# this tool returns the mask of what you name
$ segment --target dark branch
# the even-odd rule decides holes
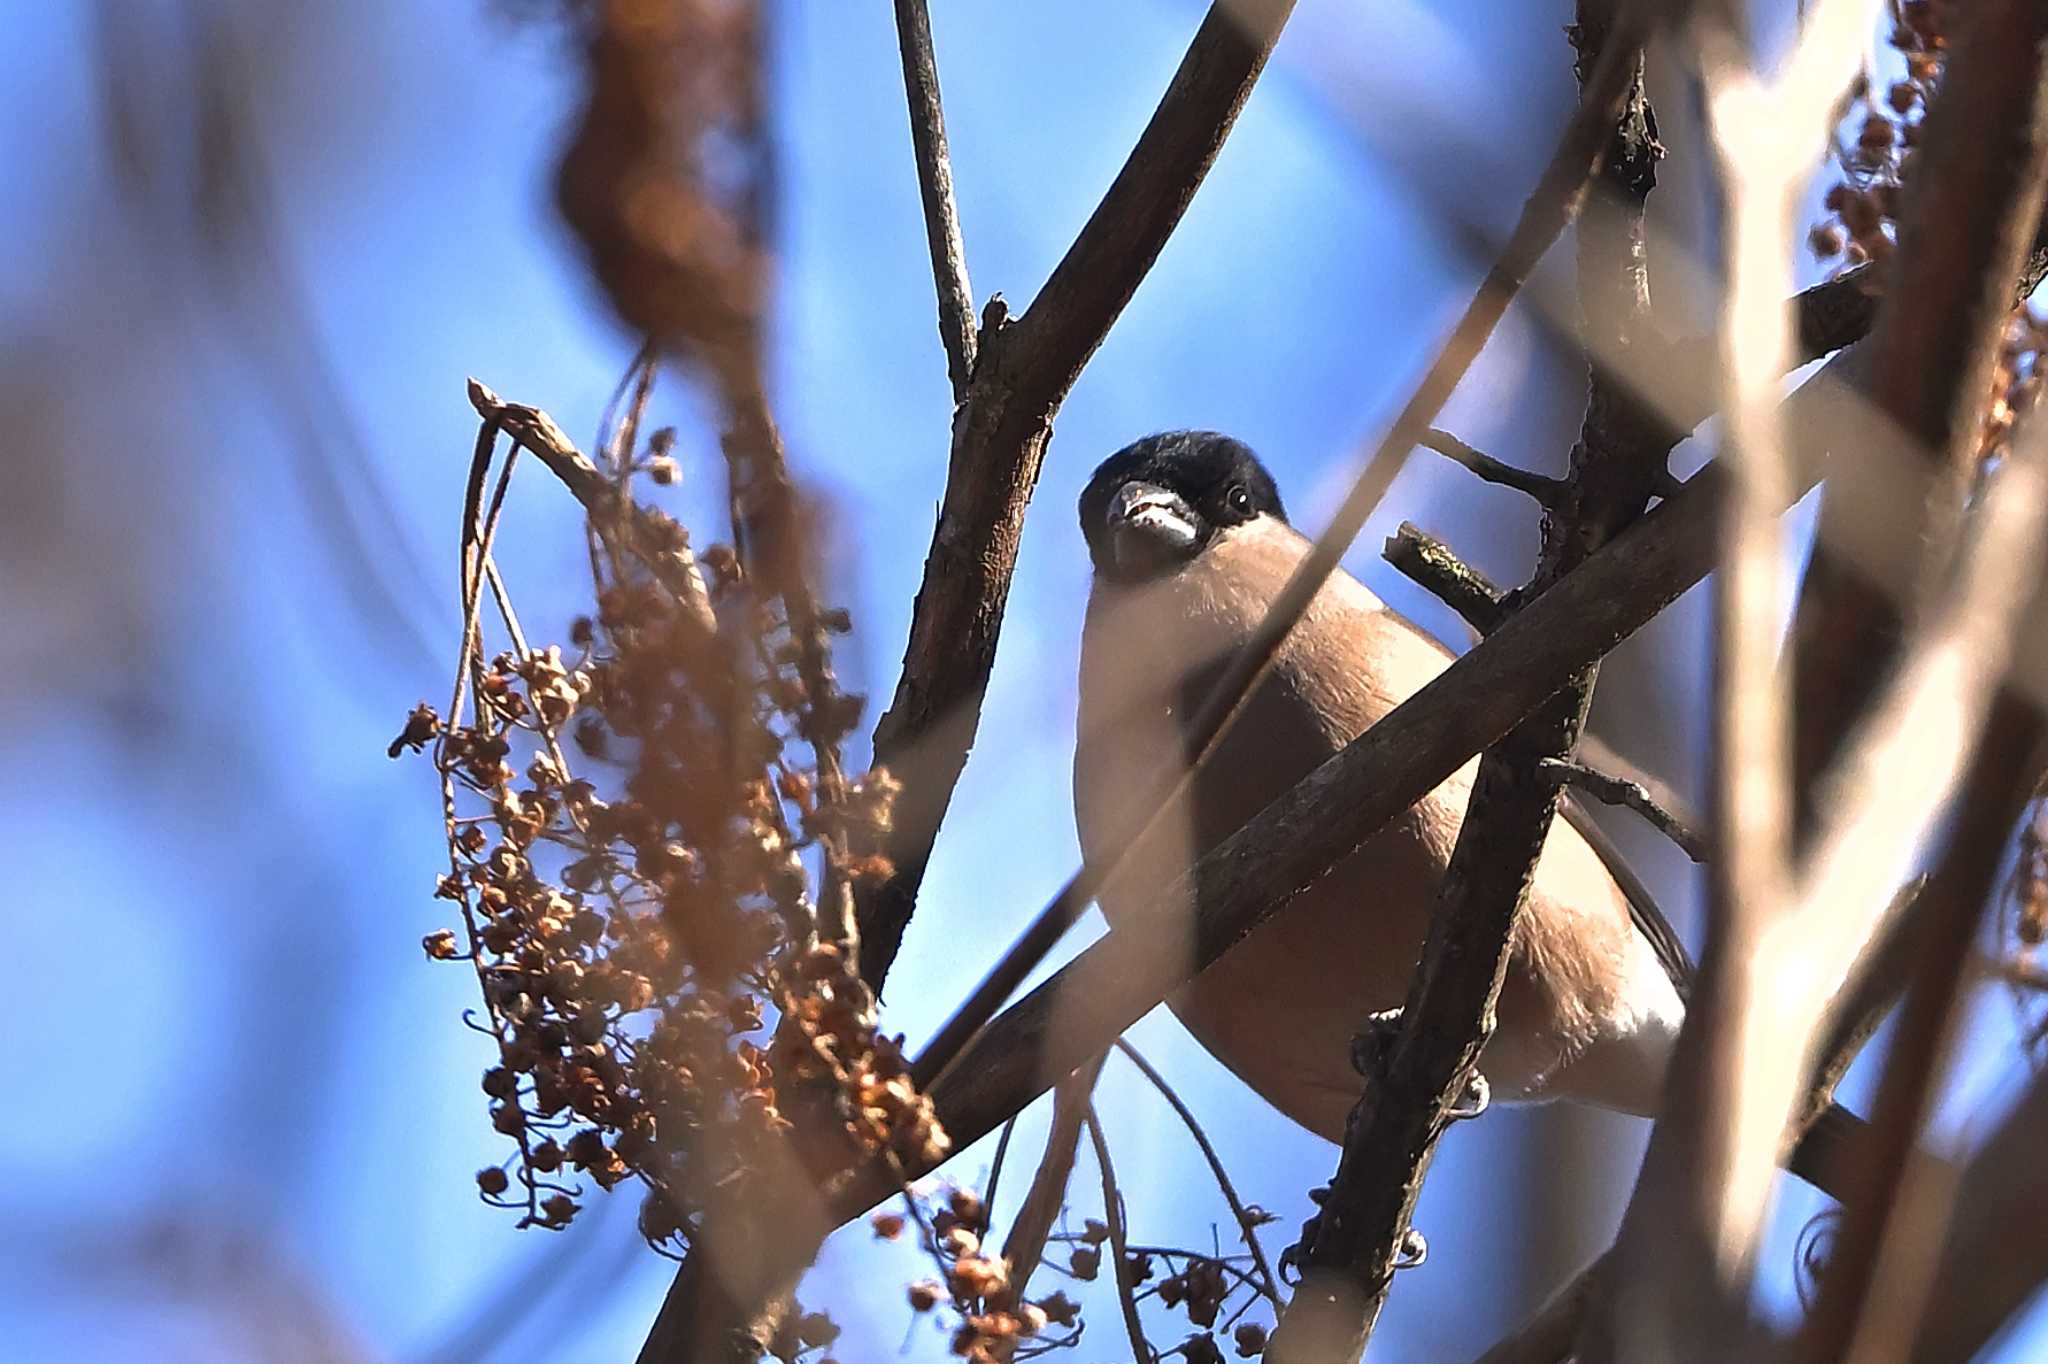
[[[1212,4],[1155,113],[1102,200],[1019,322],[1018,389],[1027,402],[1057,404],[1133,295],[1199,188],[1266,62],[1292,10],[1294,0],[1222,0]]]
[[[1430,427],[1418,442],[1421,446],[1452,460],[1483,480],[1523,493],[1544,507],[1549,508],[1561,494],[1562,480],[1520,469],[1481,452],[1447,431]]]
[[[946,353],[955,404],[965,401],[976,358],[977,339],[972,298],[956,204],[926,0],[896,0],[895,13],[913,144],[937,296],[940,334]]]
[[[947,484],[917,600],[902,671],[891,705],[874,732],[875,757],[901,781],[893,832],[881,850],[894,866],[890,878],[861,897],[862,975],[879,992],[907,927],[931,851],[978,727],[1027,508],[1039,475],[1053,417],[1065,394],[1139,285],[1208,171],[1291,12],[1292,0],[1219,0],[1207,14],[1164,97],[1115,181],[1026,315],[1010,324],[999,300],[991,300],[970,382],[954,417]]]
[[[1395,1043],[1351,1112],[1341,1158],[1306,1254],[1308,1270],[1268,1354],[1278,1364],[1322,1357],[1358,1360],[1383,1306],[1429,1165],[1491,1038],[1517,926],[1558,806],[1558,790],[1543,764],[1569,758],[1585,725],[1596,669],[1588,665],[1484,754],[1449,862]],[[1589,353],[1625,355],[1651,337],[1643,210],[1661,152],[1642,78],[1643,7],[1630,4],[1615,23],[1609,7],[1584,2],[1573,38],[1580,52],[1585,104],[1603,116],[1600,193],[1585,214],[1578,236],[1579,291]],[[1586,413],[1566,481],[1546,483],[1543,546],[1527,594],[1540,597],[1643,511],[1663,470],[1670,443],[1624,386],[1597,365],[1591,375]],[[1625,98],[1616,109],[1598,83],[1618,69]]]
[[[1625,807],[1640,815],[1681,849],[1695,863],[1706,862],[1708,855],[1706,840],[1695,829],[1692,822],[1669,808],[1639,782],[1600,771],[1583,763],[1559,759],[1545,759],[1538,763],[1538,770],[1558,785],[1577,789],[1606,804]]]

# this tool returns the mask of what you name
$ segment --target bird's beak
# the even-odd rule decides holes
[[[1180,496],[1164,488],[1144,482],[1129,482],[1119,489],[1111,503],[1108,519],[1117,567],[1131,573],[1154,571],[1191,556],[1199,540],[1198,517]]]

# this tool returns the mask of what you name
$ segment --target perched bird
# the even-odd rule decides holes
[[[1074,807],[1084,855],[1099,862],[1151,813],[1163,762],[1188,756],[1186,727],[1231,654],[1248,638],[1310,546],[1288,523],[1274,480],[1244,443],[1213,432],[1174,431],[1143,438],[1103,462],[1080,498],[1080,518],[1095,570],[1082,643]],[[1174,1014],[1210,1052],[1271,1104],[1308,1129],[1338,1142],[1362,1082],[1351,1064],[1351,1043],[1373,1013],[1402,1005],[1475,776],[1475,759],[1171,997]],[[1690,970],[1672,932],[1594,831],[1567,807],[1542,853],[1480,1068],[1497,1100],[1569,1099],[1635,1114],[1652,1114],[1684,1010],[1679,984]],[[1145,909],[1187,866],[1447,667],[1453,656],[1341,568],[1330,577],[1182,801],[1136,848],[1099,900],[1112,926]]]

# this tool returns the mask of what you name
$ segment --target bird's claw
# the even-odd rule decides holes
[[[1420,1267],[1426,1262],[1428,1251],[1426,1239],[1418,1229],[1411,1226],[1404,1231],[1395,1251],[1393,1268],[1396,1272]]]

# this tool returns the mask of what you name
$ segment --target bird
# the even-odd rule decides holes
[[[1144,825],[1160,798],[1162,764],[1189,764],[1190,726],[1204,696],[1311,548],[1288,519],[1274,479],[1246,443],[1215,431],[1169,430],[1135,441],[1100,464],[1078,501],[1093,573],[1081,632],[1074,815],[1084,857],[1099,867]],[[1474,759],[1169,997],[1170,1010],[1205,1049],[1281,1114],[1337,1143],[1363,1084],[1353,1059],[1353,1038],[1404,1001],[1478,768]],[[1594,825],[1568,803],[1540,855],[1479,1069],[1495,1102],[1571,1101],[1653,1117],[1683,1016],[1691,965],[1676,934]],[[1193,914],[1158,916],[1155,901],[1199,857],[1444,670],[1454,654],[1340,567],[1329,576],[1185,794],[1135,843],[1097,898],[1109,926],[1193,922]]]

